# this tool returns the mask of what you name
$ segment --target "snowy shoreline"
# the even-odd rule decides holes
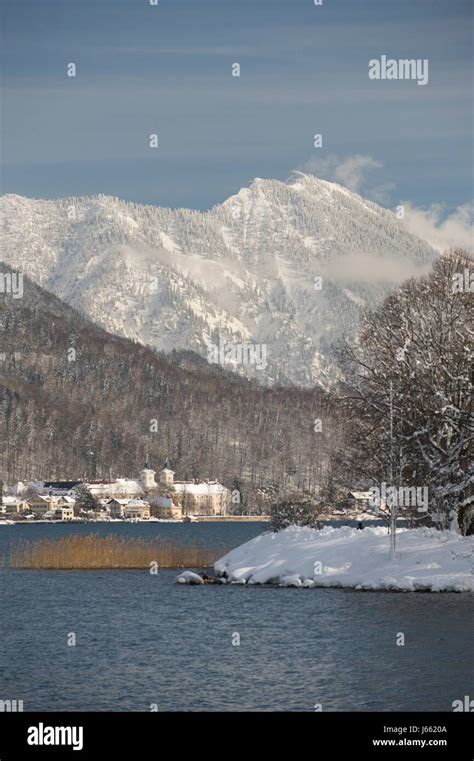
[[[266,532],[229,552],[214,564],[214,571],[228,582],[240,584],[274,584],[298,587],[345,587],[360,590],[473,592],[474,536],[462,537],[454,532],[423,528],[397,530],[397,555],[392,562],[389,557],[389,537],[385,527],[370,527],[360,530],[348,527],[336,528],[328,527],[318,530],[293,526],[277,533]]]

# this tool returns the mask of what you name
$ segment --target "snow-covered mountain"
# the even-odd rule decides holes
[[[426,243],[408,233],[395,214],[338,185],[295,172],[287,182],[257,179],[221,204],[205,212],[140,205],[105,196],[47,201],[7,195],[0,200],[3,226],[1,258],[108,330],[168,352],[174,349],[190,349],[207,358],[211,346],[228,343],[266,345],[266,368],[240,364],[227,367],[271,383],[326,384],[333,376],[332,344],[343,334],[353,335],[361,307],[377,304],[396,283],[429,267],[436,254]]]

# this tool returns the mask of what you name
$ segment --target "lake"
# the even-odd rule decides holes
[[[155,576],[146,571],[58,572],[7,570],[0,568],[0,700],[24,700],[24,711],[148,711],[153,703],[161,711],[312,711],[317,703],[326,711],[452,711],[452,701],[472,693],[472,671],[469,662],[472,646],[473,598],[468,594],[394,593],[328,589],[304,589],[227,585],[191,586],[175,584],[177,571],[161,570]],[[4,553],[13,540],[58,537],[73,533],[92,533],[150,537],[157,534],[184,542],[196,542],[221,549],[233,547],[268,529],[268,524],[253,523],[143,524],[43,525],[0,527],[0,552]],[[397,633],[405,634],[405,646],[396,646]]]

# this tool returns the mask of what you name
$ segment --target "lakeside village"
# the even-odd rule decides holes
[[[174,479],[175,474],[167,461],[160,473],[158,483],[155,478],[156,474],[147,461],[138,479],[119,478],[99,481],[41,481],[25,483],[20,481],[8,487],[0,481],[0,522],[35,521],[66,522],[115,521],[182,521],[235,519],[230,512],[233,492],[217,481],[205,480],[179,481]],[[265,516],[245,516],[249,519],[265,520]]]
[[[268,521],[271,517],[261,504],[257,512],[245,515],[238,509],[241,501],[239,491],[229,489],[217,480],[175,480],[175,473],[167,459],[156,481],[156,471],[151,468],[148,459],[137,479],[119,478],[104,480],[79,480],[17,482],[9,486],[0,480],[0,525],[29,522],[107,522],[114,521],[137,522],[164,521],[169,522]],[[343,509],[333,509],[326,515],[321,515],[322,522],[329,519],[362,521],[373,520],[374,514],[367,512],[370,493],[354,491],[348,494]],[[265,503],[270,504],[270,495],[265,495]]]
[[[357,589],[409,591],[474,591],[473,561],[474,535],[462,536],[453,524],[448,531],[430,527],[396,529],[396,520],[388,532],[386,525],[373,525],[372,492],[349,492],[345,510],[330,509],[316,526],[306,524],[306,511],[312,509],[311,503],[287,498],[279,503],[279,510],[270,512],[274,531],[260,534],[216,561],[207,552],[196,555],[196,548],[187,548],[187,554],[166,551],[160,558],[160,567],[214,568],[215,577],[189,570],[182,571],[175,581],[180,584],[232,583],[241,584],[273,584],[296,587],[338,586]],[[235,493],[217,481],[177,481],[168,460],[156,479],[156,473],[147,462],[137,479],[119,478],[102,481],[64,481],[18,482],[6,490],[0,481],[0,524],[12,526],[48,521],[56,524],[122,521],[135,523],[157,521],[176,522],[205,521],[268,520],[268,515],[233,515]],[[148,551],[156,561],[156,547],[139,546],[142,556],[137,565],[135,540],[125,546],[112,538],[75,536],[76,557],[69,542],[61,542],[55,547],[26,548],[16,559],[17,567],[58,569],[149,567]],[[411,489],[416,511],[425,517],[428,510],[425,490]],[[376,502],[386,503],[388,494],[381,490]],[[357,527],[346,522],[355,518],[359,521]],[[336,519],[339,527],[324,523]]]

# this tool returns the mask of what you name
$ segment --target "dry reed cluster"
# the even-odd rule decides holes
[[[157,563],[159,568],[210,567],[226,550],[210,550],[197,545],[180,545],[171,541],[158,538],[149,539],[135,538],[123,538],[112,534],[104,537],[94,534],[89,535],[73,535],[58,539],[23,540],[13,547],[10,556],[10,567],[21,569],[58,570],[136,569],[148,569],[152,563]]]

